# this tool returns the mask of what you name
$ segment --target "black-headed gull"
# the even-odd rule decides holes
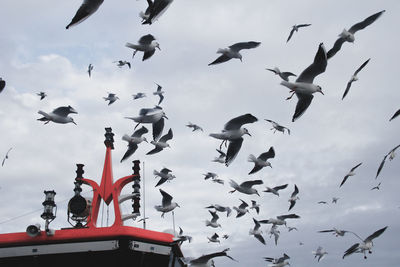
[[[257,190],[253,188],[254,185],[258,185],[263,184],[263,181],[261,180],[252,180],[246,181],[240,184],[240,185],[235,182],[236,181],[230,180],[230,186],[234,188],[235,189],[231,191],[228,193],[232,193],[236,191],[237,191],[242,193],[251,195],[252,194],[257,194],[259,197],[259,194]]]
[[[289,81],[289,77],[292,76],[298,76],[296,75],[291,72],[283,72],[277,67],[275,67],[272,69],[267,68],[266,70],[268,70],[274,73],[280,77],[282,79],[286,81]]]
[[[4,166],[5,162],[9,157],[9,152],[13,149],[11,148],[10,148],[5,155],[5,156],[2,161],[2,168]]]
[[[360,237],[356,235],[362,242],[361,243],[357,243],[352,246],[344,252],[343,259],[347,256],[352,254],[355,253],[363,253],[365,259],[367,258],[366,253],[368,250],[368,253],[372,253],[373,242],[373,238],[374,239],[380,236],[387,228],[387,226],[383,228],[378,230],[363,240]]]
[[[351,169],[345,176],[342,181],[339,187],[341,187],[347,180],[350,176],[354,176],[356,174],[355,171],[362,163],[360,163],[358,164]]]
[[[91,78],[91,74],[94,68],[94,66],[90,63],[88,66],[88,70],[87,70],[89,77],[90,78]]]
[[[385,155],[378,168],[377,173],[375,179],[377,178],[381,171],[386,161],[387,157],[389,157],[389,160],[393,160],[396,155],[395,152],[400,146],[400,145],[398,145],[392,149]]]
[[[206,226],[209,226],[214,228],[221,227],[221,225],[217,222],[219,218],[219,216],[218,216],[216,211],[209,211],[212,217],[212,219],[210,220],[206,220],[205,223]]]
[[[217,53],[223,54],[222,55],[212,62],[207,65],[212,65],[219,64],[228,61],[233,58],[238,58],[241,62],[242,60],[242,55],[240,54],[240,50],[245,49],[250,49],[258,47],[261,43],[259,42],[250,41],[248,42],[240,42],[232,45],[227,48],[221,49],[221,48],[217,50]]]
[[[126,117],[124,118],[130,119],[136,122],[137,122],[135,129],[139,124],[144,123],[151,123],[152,125],[153,136],[153,140],[159,140],[157,139],[161,136],[164,126],[164,118],[167,118],[162,108],[158,106],[154,107],[156,108],[144,108],[140,109],[139,114],[139,116],[135,117]]]
[[[298,32],[299,28],[303,27],[307,27],[311,25],[312,24],[296,24],[298,25],[293,25],[289,35],[287,39],[286,43],[290,40],[294,32]]]
[[[299,200],[299,197],[297,196],[299,192],[297,185],[295,183],[294,188],[294,190],[291,195],[291,196],[288,201],[290,202],[290,205],[288,211],[290,211],[295,205],[297,200]]]
[[[265,188],[267,189],[262,192],[265,192],[272,193],[278,196],[279,198],[279,192],[277,191],[284,189],[288,186],[288,184],[284,184],[284,185],[277,186],[272,188],[268,187]]]
[[[255,163],[254,164],[254,166],[252,170],[248,173],[249,175],[257,172],[263,168],[267,166],[271,167],[272,169],[271,163],[267,160],[275,157],[275,152],[273,147],[270,147],[268,151],[261,154],[256,158],[253,154],[250,154],[247,161]]]
[[[40,110],[37,112],[45,117],[43,117],[36,120],[42,121],[46,122],[44,123],[46,124],[51,121],[55,123],[65,124],[66,123],[72,123],[76,124],[74,121],[72,117],[68,116],[68,114],[73,113],[77,114],[76,110],[70,106],[64,106],[54,109],[51,113],[47,113]]]
[[[314,254],[314,258],[317,258],[318,263],[327,253],[328,255],[328,252],[324,251],[322,247],[320,246],[319,246],[316,251],[311,252]]]
[[[120,162],[124,161],[132,155],[134,154],[134,153],[137,149],[139,144],[144,141],[145,142],[147,142],[147,140],[143,135],[147,133],[148,131],[148,129],[146,127],[142,126],[142,127],[136,130],[131,136],[127,135],[128,134],[123,135],[122,140],[127,141],[128,143],[128,148],[121,160]]]
[[[155,148],[147,153],[145,154],[148,155],[149,155],[157,153],[161,151],[165,148],[171,146],[166,142],[173,138],[173,133],[171,128],[170,128],[167,134],[164,135],[157,141],[154,140],[149,143],[153,144],[155,147]]]
[[[162,212],[161,218],[162,217],[164,217],[164,214],[173,210],[177,207],[181,207],[175,202],[172,202],[173,197],[161,189],[159,189],[159,190],[162,195],[162,204],[160,205],[156,205],[155,208],[157,211]]]
[[[42,91],[36,94],[40,97],[40,100],[42,100],[48,95],[44,92]]]
[[[342,97],[342,101],[343,100],[349,91],[352,84],[352,82],[357,81],[358,79],[357,74],[367,65],[370,60],[369,58],[368,60],[363,63],[354,73],[351,78],[348,82],[344,93]]]
[[[271,123],[273,127],[269,130],[274,130],[274,134],[277,131],[279,131],[283,133],[283,135],[286,129],[288,133],[290,136],[290,129],[281,125],[274,121],[267,119],[264,120],[267,121]]]
[[[252,235],[263,244],[265,245],[266,243],[262,235],[262,231],[260,229],[261,226],[259,222],[254,218],[253,219],[254,224],[255,224],[253,228],[249,230],[249,235]]]
[[[160,50],[161,50],[158,42],[154,41],[156,40],[154,36],[150,34],[148,34],[143,36],[139,39],[138,44],[134,44],[127,42],[125,46],[129,48],[135,49],[134,50],[132,58],[133,57],[134,57],[138,50],[144,52],[144,54],[142,60],[143,61],[151,57],[155,52],[156,47]]]

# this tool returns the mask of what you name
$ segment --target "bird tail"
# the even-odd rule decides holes
[[[158,171],[154,170],[153,173],[153,175],[158,176],[160,176],[160,173]]]
[[[48,113],[47,115],[47,113],[40,110],[37,112],[42,115],[47,119],[50,117]]]
[[[124,134],[122,138],[122,140],[129,142],[130,142],[131,139],[129,135],[125,134]]]
[[[280,84],[290,89],[293,89],[294,86],[293,83],[288,82],[284,80],[282,80]]]
[[[127,47],[134,49],[136,49],[136,45],[128,42],[124,45]]]
[[[254,164],[257,160],[257,158],[252,154],[250,154],[248,158],[249,163],[250,162],[254,162]]]

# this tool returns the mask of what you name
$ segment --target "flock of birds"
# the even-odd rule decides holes
[[[385,12],[384,10],[370,16],[341,33],[331,49],[326,51],[324,44],[320,43],[312,63],[298,76],[290,72],[283,72],[277,67],[268,70],[281,77],[281,85],[290,89],[290,100],[295,94],[298,100],[292,119],[293,122],[303,115],[310,105],[316,92],[323,94],[321,86],[314,84],[314,79],[326,71],[328,60],[337,54],[346,42],[354,42],[354,36],[356,32],[362,30],[377,20]],[[164,92],[161,85],[157,84],[157,89],[152,93],[160,98],[156,106],[151,108],[142,108],[137,116],[124,117],[135,122],[134,132],[130,135],[123,135],[122,140],[127,142],[127,150],[120,160],[123,162],[134,154],[142,142],[148,142],[145,136],[150,131],[143,124],[151,125],[152,139],[149,143],[155,146],[146,155],[158,153],[169,147],[168,141],[173,138],[173,132],[171,128],[163,136],[166,115],[161,105],[164,99]],[[219,154],[211,161],[229,166],[235,159],[241,148],[245,135],[251,135],[244,125],[259,121],[254,115],[248,113],[230,119],[224,126],[222,131],[209,134],[210,137],[220,140],[220,147],[215,149]],[[219,213],[226,213],[227,218],[232,215],[232,210],[236,211],[236,218],[244,216],[253,210],[258,214],[262,206],[253,199],[251,205],[240,198],[240,203],[236,206],[231,207],[218,204],[211,204],[205,207],[211,215],[211,219],[205,221],[205,226],[216,229],[223,228],[219,222]],[[280,227],[285,226],[289,232],[298,228],[287,226],[287,219],[301,219],[295,212],[261,220],[253,219],[254,224],[249,233],[261,243],[266,244],[261,228],[262,224],[270,224],[271,228],[267,233],[273,238],[276,246],[281,232]],[[332,233],[337,236],[343,236],[348,232],[360,240],[344,252],[343,258],[354,253],[363,253],[366,259],[366,252],[371,253],[374,239],[380,236],[387,229],[387,225],[373,233],[365,239],[360,238],[356,233],[346,230],[332,229],[318,231],[322,233]],[[242,60],[241,50],[258,48],[260,42],[250,41],[236,43],[226,48],[218,49],[217,53],[221,55],[209,64],[209,66],[223,63],[233,59]],[[141,37],[136,44],[126,43],[126,47],[133,49],[133,57],[139,52],[143,52],[142,60],[149,60],[155,53],[156,49],[162,50],[154,35],[148,34]],[[70,114],[78,114],[72,106],[60,106],[50,112],[38,111],[43,117],[38,119],[46,124],[50,122],[63,124],[68,123],[76,124]],[[139,14],[143,24],[153,24],[159,16],[165,12],[173,0],[147,0],[148,8]],[[81,22],[97,11],[104,0],[84,0],[72,20],[66,27],[67,29]],[[270,161],[275,157],[276,151],[272,146],[266,151],[262,152],[259,156],[249,155],[248,161],[254,164],[248,175],[256,173],[266,167],[272,167]],[[239,184],[231,179],[228,184],[233,188],[229,193],[236,193],[246,195],[261,195],[255,187],[265,184],[262,180],[248,180]],[[214,266],[214,258],[224,256],[236,261],[226,253],[230,250],[226,249],[221,251],[201,256],[197,258],[185,258],[184,261],[191,266]],[[173,202],[173,197],[162,189],[158,189],[162,197],[161,204],[154,207],[157,211],[161,212],[161,217],[179,207],[178,203]],[[164,167],[160,171],[154,170],[153,175],[160,179],[154,187],[158,187],[176,178],[170,169]],[[264,257],[265,261],[270,262],[270,267],[280,267],[289,265],[290,256],[284,253],[282,257]],[[357,81],[359,72],[370,62],[368,58],[354,73],[348,83],[341,100],[346,97],[353,82]],[[288,212],[295,207],[300,190],[295,183],[289,200]],[[290,129],[270,119],[264,120],[272,125],[271,130],[291,134]],[[399,145],[388,152],[384,157],[377,171],[376,178],[378,177],[387,159],[392,160],[395,156],[395,152]],[[279,197],[279,192],[287,188],[288,184],[267,187],[263,192],[270,193]],[[220,184],[224,184],[224,180],[218,178],[218,174],[211,172],[204,173],[204,179]],[[350,177],[356,175],[355,170],[363,164],[359,163],[350,170],[344,177],[339,187],[343,186]],[[294,33],[312,24],[299,24],[293,26],[286,41],[290,41]],[[318,262],[328,253],[319,245],[313,253]],[[192,241],[191,237],[183,234],[182,228],[175,238],[176,242]],[[110,92],[104,99],[110,105],[119,99],[115,93]],[[210,243],[220,243],[220,235],[216,232],[207,238]],[[114,61],[119,68],[126,66],[131,69],[131,62],[123,60]],[[201,126],[189,122],[186,126],[194,131],[204,131]],[[145,93],[139,92],[131,96],[134,100],[146,97]],[[0,78],[0,94],[6,86],[6,82]],[[90,78],[94,69],[93,65],[89,64],[87,71]],[[48,96],[45,92],[37,93],[41,101]],[[2,162],[3,167],[12,147],[7,152]],[[389,120],[395,119],[400,113],[400,108]],[[370,190],[379,190],[380,183]],[[340,199],[334,197],[331,203],[335,203]],[[224,234],[222,238],[227,239],[230,235]],[[290,77],[297,77],[295,81],[290,81]],[[328,204],[325,200],[318,204]]]

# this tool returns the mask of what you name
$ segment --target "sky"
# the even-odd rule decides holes
[[[96,13],[77,26],[65,29],[82,1],[20,1],[2,0],[0,12],[0,76],[8,83],[0,95],[0,160],[13,147],[0,172],[0,233],[23,232],[30,223],[44,223],[40,217],[45,190],[56,190],[57,218],[50,226],[56,229],[69,226],[66,220],[66,204],[73,194],[76,163],[84,164],[85,176],[100,183],[105,154],[104,127],[112,127],[114,134],[113,166],[114,180],[132,173],[132,160],[139,159],[142,163],[142,171],[147,229],[162,231],[174,228],[172,214],[168,212],[163,219],[153,207],[161,203],[161,197],[152,171],[168,167],[177,178],[161,186],[181,207],[175,210],[175,226],[183,229],[185,234],[193,236],[193,242],[181,245],[184,256],[193,257],[230,248],[229,254],[239,262],[233,262],[227,258],[216,258],[216,266],[267,266],[262,257],[280,257],[284,253],[289,254],[291,266],[395,266],[400,261],[396,248],[400,231],[398,194],[400,166],[398,158],[387,161],[379,177],[375,179],[377,169],[384,155],[399,143],[400,119],[388,120],[399,108],[400,95],[397,86],[400,37],[391,30],[399,23],[400,4],[397,0],[374,1],[354,0],[350,1],[316,0],[288,1],[176,0],[153,25],[142,25],[138,13],[146,9],[146,1],[104,1]],[[330,50],[341,31],[381,10],[387,10],[375,23],[356,33],[354,43],[344,43],[341,50],[329,60],[326,71],[315,78],[314,82],[322,87],[324,95],[317,93],[305,114],[296,121],[291,122],[297,100],[285,101],[290,90],[280,85],[280,78],[265,69],[275,67],[298,74],[311,64],[320,43]],[[138,115],[140,109],[155,107],[159,98],[151,93],[157,89],[155,82],[163,86],[165,99],[161,105],[169,119],[165,123],[164,134],[171,128],[174,135],[169,147],[156,155],[146,155],[154,146],[143,142],[130,159],[119,163],[128,146],[121,136],[133,133],[135,123],[125,118]],[[229,167],[211,161],[216,155],[220,142],[208,134],[221,132],[226,121],[247,113],[254,115],[259,121],[245,126],[253,136],[246,136],[239,154]],[[301,215],[300,219],[288,220],[288,225],[299,229],[289,232],[283,226],[277,247],[267,233],[270,225],[262,225],[266,246],[248,234],[253,225],[253,218],[263,220],[288,213],[289,199],[295,184],[299,187],[299,200],[290,213]],[[261,206],[260,215],[253,210],[241,218],[220,216],[221,229],[205,227],[205,220],[212,218],[205,207],[211,204],[238,206],[240,199],[250,202],[255,199]],[[373,253],[365,261],[360,253],[342,259],[343,252],[359,240],[350,234],[340,238],[317,231],[335,228],[353,231],[364,238],[387,225],[387,231],[374,241]],[[236,59],[214,66],[207,65],[218,57],[217,50],[244,41],[262,42],[258,48],[241,51],[243,62]],[[48,112],[58,107],[70,105],[79,113],[71,115],[78,125],[37,122],[39,109]],[[140,37],[147,34],[154,35],[161,47],[149,60],[142,61],[140,51],[132,60],[132,50],[124,46],[126,42],[136,43]],[[250,154],[258,155],[268,150],[272,145],[275,149],[276,157],[270,160],[272,166],[248,176],[254,165],[246,160]],[[261,179],[264,184],[256,186],[261,196],[230,193],[229,179],[239,182]],[[356,69],[370,57],[370,62],[359,74],[345,99],[341,100],[346,84]],[[271,131],[271,125],[263,119],[271,119],[291,129],[291,135]],[[288,187],[280,192],[280,197],[262,192],[266,188],[287,183]],[[215,172],[226,184],[221,185],[202,178],[206,172]],[[321,245],[329,254],[318,263],[311,252]],[[207,237],[216,233],[230,235],[219,244],[208,243]],[[286,43],[292,25],[308,23],[313,25],[301,29]],[[350,169],[362,161],[362,164],[340,189],[339,184]],[[109,106],[103,98],[109,91],[121,98]],[[190,121],[201,126],[205,132],[193,132],[185,126]],[[115,60],[129,60],[133,69],[116,67]],[[146,92],[147,97],[133,101],[132,94]],[[130,202],[122,203],[123,213],[131,213]],[[101,221],[98,225],[107,226],[106,207]],[[91,79],[86,72],[90,62],[94,67]],[[35,94],[44,90],[48,96],[42,100]],[[142,227],[141,223],[129,220],[126,225]],[[91,197],[90,187],[84,187],[84,196]],[[331,203],[332,197],[340,197],[336,205]],[[382,189],[371,191],[380,181]],[[131,187],[127,186],[123,193],[130,193]],[[316,203],[327,200],[327,205]]]

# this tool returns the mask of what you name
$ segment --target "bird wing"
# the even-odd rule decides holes
[[[159,190],[162,195],[162,206],[168,206],[170,205],[173,198],[173,197],[161,189],[159,189]]]
[[[171,4],[173,0],[155,0],[154,2],[149,10],[149,17],[142,23],[145,24],[151,24],[153,20],[154,20],[160,16],[166,11],[167,7]]]
[[[226,156],[226,152],[225,154],[222,150],[219,149],[216,149],[216,150],[220,155],[221,157],[225,157]]]
[[[384,166],[385,162],[385,161],[388,155],[385,155],[378,168],[375,180],[377,178],[381,171]]]
[[[233,59],[232,58],[224,54],[223,54],[220,56],[212,62],[208,64],[208,66],[217,64],[225,62],[231,60],[229,59]]]
[[[359,167],[362,163],[360,163],[358,164],[351,169],[352,172]]]
[[[160,172],[164,174],[168,174],[169,172],[173,172],[171,170],[167,168],[163,168]]]
[[[343,259],[347,256],[357,251],[359,247],[359,243],[357,243],[355,244],[345,251],[343,257],[342,257]]]
[[[283,185],[282,185],[274,187],[273,189],[277,191],[283,189],[284,189],[289,185],[287,184]]]
[[[164,183],[169,179],[165,178],[160,178],[160,179],[156,185],[155,187],[156,187]]]
[[[136,150],[137,150],[138,146],[136,143],[129,143],[128,145],[128,149],[125,153],[120,162],[122,162],[128,158],[132,155],[133,155]]]
[[[266,244],[265,240],[261,234],[255,234],[254,237],[259,240],[259,241],[265,245]]]
[[[161,137],[159,141],[161,142],[165,142],[172,139],[173,137],[173,133],[171,127],[168,132],[168,133]]]
[[[361,22],[357,23],[350,28],[349,31],[350,32],[354,34],[356,32],[363,29],[371,24],[381,16],[385,11],[386,10],[383,10],[379,12],[372,15],[368,17],[364,20]]]
[[[317,232],[321,233],[332,232],[335,232],[335,230],[322,230]]]
[[[153,40],[156,40],[154,36],[150,34],[148,34],[143,36],[139,39],[138,43],[142,45],[150,45]]]
[[[248,173],[249,175],[257,172],[263,168],[263,166],[255,164],[252,170]]]
[[[289,214],[287,215],[283,215],[277,216],[278,219],[282,220],[289,219],[287,218],[296,219],[301,217],[295,214]]]
[[[224,251],[209,254],[203,255],[198,258],[194,259],[190,261],[190,264],[197,264],[206,263],[211,259],[215,257],[224,256],[225,256],[229,258],[234,261],[236,261],[235,259],[230,256],[226,253],[229,249],[222,250]]]
[[[63,107],[59,107],[53,110],[52,113],[57,114],[57,115],[65,117],[66,116],[71,113],[77,113],[71,106],[65,107],[67,106],[61,106]]]
[[[387,226],[383,228],[378,230],[366,238],[364,241],[365,242],[371,241],[376,238],[380,236],[387,228]]]
[[[290,206],[288,210],[289,211],[295,206],[296,202],[295,200],[290,200]]]
[[[296,105],[295,112],[292,118],[292,122],[293,122],[303,115],[304,113],[308,108],[311,103],[314,96],[313,95],[298,93],[296,93],[297,98],[298,96],[298,101]]]
[[[256,122],[258,119],[251,114],[249,113],[242,115],[234,118],[227,122],[224,126],[224,130],[235,130],[240,129],[242,125]]]
[[[315,55],[313,63],[304,70],[299,76],[296,80],[296,82],[299,82],[312,83],[315,77],[324,72],[325,72],[327,65],[327,54],[324,46],[321,42]]]
[[[163,150],[163,148],[159,147],[155,147],[154,149],[146,153],[146,155],[151,155],[159,152]]]
[[[367,65],[370,60],[370,58],[364,62],[355,72],[354,75],[356,75]]]
[[[352,80],[350,80],[347,84],[346,88],[342,97],[342,101],[343,100],[349,91],[350,88],[352,83]]]
[[[105,0],[84,0],[69,24],[66,27],[67,30],[69,27],[80,23],[86,19],[95,12],[96,12],[99,7],[103,2]]]
[[[242,203],[239,205],[240,210],[241,209],[245,209],[244,208],[248,207],[248,204],[244,201],[241,199],[240,199]]]
[[[164,118],[161,118],[161,119],[154,123],[152,125],[153,140],[155,140],[155,141],[159,139],[162,133],[164,126]]]
[[[241,136],[240,138],[230,141],[229,140],[229,144],[226,157],[225,160],[225,165],[228,166],[230,165],[237,155],[241,147],[243,142],[243,138]]]
[[[291,198],[292,196],[292,198],[296,196],[299,192],[297,185],[295,185],[294,190],[292,193]]]
[[[251,42],[241,42],[234,44],[228,47],[230,48],[230,49],[235,51],[239,51],[243,49],[250,49],[258,47],[261,43],[262,42],[249,41]]]
[[[335,55],[341,48],[342,45],[345,41],[345,39],[341,37],[339,38],[335,41],[334,45],[327,53],[327,58],[329,59]]]
[[[142,126],[142,127],[135,131],[132,135],[132,137],[141,137],[143,134],[148,133],[148,129],[146,127]]]
[[[6,83],[4,80],[0,79],[0,94],[2,92],[5,87]]]
[[[295,30],[294,26],[292,29],[293,30],[291,30],[286,42],[288,42],[291,38]]]
[[[144,53],[142,60],[143,61],[149,58],[155,53],[155,49],[150,50],[145,52]]]
[[[400,109],[396,111],[392,117],[391,117],[389,121],[393,120],[395,118],[399,115],[400,115]]]
[[[342,181],[339,187],[340,187],[345,183],[349,176],[350,175],[346,175]]]
[[[212,217],[211,222],[216,222],[219,218],[218,214],[216,213],[218,212],[213,211],[215,212],[211,211],[208,211],[211,213]]]
[[[311,24],[301,24],[297,25],[298,28],[303,27],[311,26]]]
[[[275,156],[275,152],[273,147],[271,146],[269,150],[269,151],[266,152],[261,154],[260,155],[258,158],[263,160],[265,161],[270,158],[274,158]]]
[[[251,181],[247,181],[240,184],[242,185],[239,186],[243,187],[247,187],[249,188],[253,186],[254,185],[264,184],[263,183],[263,181],[261,180],[249,180]]]
[[[159,100],[158,105],[160,105],[164,98],[165,97],[161,94],[159,94],[160,99]]]

